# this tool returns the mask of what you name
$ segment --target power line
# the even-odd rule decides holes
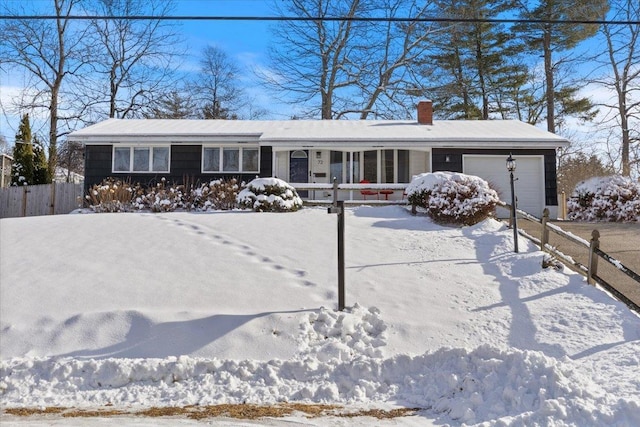
[[[318,21],[337,22],[412,22],[435,23],[461,23],[530,24],[575,25],[640,25],[640,20],[567,20],[542,19],[478,18],[408,17],[309,17],[283,16],[279,17],[271,16],[191,16],[187,15],[183,16],[121,15],[99,15],[94,16],[82,15],[73,15],[60,17],[53,15],[0,15],[0,20],[54,20],[58,19],[79,20],[146,20],[171,21],[267,21],[314,22]]]

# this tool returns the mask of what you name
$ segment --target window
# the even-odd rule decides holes
[[[390,149],[381,150],[381,177],[380,182],[385,183],[394,183],[394,150]]]
[[[153,147],[147,146],[125,147],[118,146],[113,148],[113,172],[169,172],[170,156],[170,147]]]
[[[130,147],[117,147],[114,148],[113,163],[113,172],[127,172],[131,170],[130,161],[131,155],[131,151]]]
[[[363,157],[364,162],[363,177],[366,180],[372,183],[378,182],[377,175],[377,171],[378,151],[365,151]]]
[[[341,183],[341,176],[347,177],[348,182],[356,183],[363,179],[367,180],[372,183],[406,183],[410,182],[410,150],[384,149],[381,150],[376,150],[349,152],[331,151],[330,158],[330,165],[331,177],[336,176]]]
[[[233,172],[240,171],[239,162],[240,153],[240,149],[225,148],[223,151],[223,172]]]
[[[220,156],[221,148],[204,148],[203,153],[203,172],[212,171],[220,171]]]
[[[242,171],[259,171],[259,150],[256,148],[243,148],[242,167]]]
[[[221,172],[259,172],[259,149],[256,147],[245,147],[241,148],[231,147],[203,147],[202,156],[202,172],[218,173]]]
[[[409,170],[410,166],[410,161],[409,150],[397,150],[397,158],[398,156],[397,165],[397,182],[402,183],[410,183],[410,174]]]

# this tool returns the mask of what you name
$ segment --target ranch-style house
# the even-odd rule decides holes
[[[296,120],[274,121],[218,120],[110,119],[71,133],[68,140],[84,143],[85,149],[85,189],[110,177],[152,185],[164,178],[169,182],[180,183],[187,177],[193,181],[207,182],[215,179],[233,177],[248,181],[256,177],[278,177],[292,184],[315,183],[331,183],[335,176],[340,183],[406,184],[415,175],[426,172],[451,171],[480,176],[491,183],[499,192],[502,200],[510,200],[509,174],[504,164],[510,153],[517,160],[516,187],[519,208],[540,217],[544,208],[549,208],[552,217],[557,216],[556,150],[569,144],[566,139],[531,125],[516,120],[433,120],[433,109],[430,100],[418,103],[417,121],[397,120]],[[402,200],[403,190],[383,195],[389,200]],[[352,191],[350,197],[364,198],[360,191]],[[308,197],[319,198],[315,191],[302,193]],[[325,191],[320,197],[329,197]]]

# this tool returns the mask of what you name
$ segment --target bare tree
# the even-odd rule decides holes
[[[370,0],[351,0],[347,1],[327,0],[293,0],[288,2],[274,2],[276,13],[282,16],[296,16],[302,18],[320,18],[316,20],[284,21],[274,31],[275,41],[269,51],[271,68],[268,73],[261,73],[260,77],[273,92],[285,102],[306,106],[313,104],[303,115],[311,117],[317,114],[323,119],[332,119],[341,115],[343,111],[354,109],[348,95],[341,97],[341,90],[345,88],[353,88],[360,77],[361,70],[370,64],[362,48],[365,44],[365,24],[350,18],[368,16]],[[347,19],[341,20],[326,20],[332,17],[342,17]],[[361,47],[356,44],[356,40],[361,40]]]
[[[275,11],[282,16],[295,16],[303,19],[283,22],[273,30],[276,41],[270,50],[271,68],[259,76],[276,95],[306,109],[300,116],[327,119],[339,119],[352,115],[364,120],[372,115],[380,119],[415,116],[415,104],[418,97],[424,97],[425,91],[415,66],[431,47],[428,39],[434,35],[431,26],[417,20],[434,13],[434,1],[402,0],[296,0],[289,2],[276,2]],[[416,19],[401,20],[408,17]]]
[[[65,140],[60,146],[58,157],[58,165],[62,168],[66,169],[66,181],[71,183],[71,174],[76,173],[82,175],[84,172],[84,148],[81,143]]]
[[[183,53],[180,48],[182,40],[175,29],[175,23],[159,19],[170,15],[174,6],[173,0],[97,0],[89,4],[88,13],[110,18],[90,20],[92,53],[95,57],[94,68],[100,80],[90,82],[96,104],[107,104],[108,117],[115,118],[135,117],[141,115],[145,107],[153,103],[166,92],[166,88],[172,85],[178,58]],[[144,15],[154,18],[144,20],[132,19],[128,17]]]
[[[619,141],[614,150],[620,153],[620,161],[623,176],[630,176],[633,166],[640,167],[640,158],[638,154],[640,147],[640,26],[637,22],[640,12],[640,3],[636,0],[612,0],[610,19],[617,21],[628,21],[626,25],[616,25],[606,24],[601,27],[600,31],[605,43],[605,51],[596,59],[603,71],[601,77],[593,80],[598,84],[609,90],[613,95],[610,102],[606,102],[601,105],[610,112],[605,117],[602,124],[616,130],[613,139]]]
[[[568,195],[571,195],[577,184],[582,181],[593,177],[613,175],[614,171],[613,167],[605,165],[600,158],[593,154],[589,155],[582,152],[563,158],[558,165],[558,192],[563,192]]]
[[[6,8],[6,14],[16,17],[5,20],[0,32],[4,34],[3,42],[0,46],[0,57],[9,67],[28,71],[29,87],[20,109],[28,111],[43,110],[48,116],[48,162],[50,178],[53,178],[57,157],[57,144],[58,138],[68,132],[69,128],[62,128],[61,123],[75,119],[80,115],[74,104],[78,94],[69,89],[65,90],[64,84],[73,85],[69,80],[79,78],[88,61],[87,52],[82,42],[86,29],[72,24],[69,16],[75,13],[81,0],[53,0],[53,10],[50,14],[56,18],[49,20],[30,20],[19,17],[30,14],[22,10],[10,10]],[[64,105],[60,104],[64,97]]]
[[[200,61],[200,70],[192,85],[193,98],[199,106],[201,116],[206,119],[237,119],[239,110],[244,105],[244,92],[239,85],[240,67],[223,50],[210,44],[202,50]]]
[[[364,51],[369,68],[361,70],[360,77],[355,83],[360,90],[362,105],[360,109],[360,119],[366,119],[371,113],[379,118],[398,118],[398,116],[409,118],[415,116],[415,105],[418,97],[423,97],[426,91],[417,72],[417,66],[433,47],[430,40],[439,33],[429,25],[419,22],[417,18],[423,18],[432,13],[434,4],[430,1],[420,2],[401,0],[383,0],[376,7],[389,20],[376,23],[368,32],[373,36],[367,38],[370,42]],[[399,16],[416,18],[405,23],[395,21]]]

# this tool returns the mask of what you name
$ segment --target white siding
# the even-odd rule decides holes
[[[290,180],[289,179],[289,151],[281,151],[276,153],[276,163],[275,167],[276,177],[286,181]]]
[[[421,151],[411,150],[409,155],[410,157],[409,163],[410,171],[410,177],[423,173],[430,172],[430,152],[425,151]]]

